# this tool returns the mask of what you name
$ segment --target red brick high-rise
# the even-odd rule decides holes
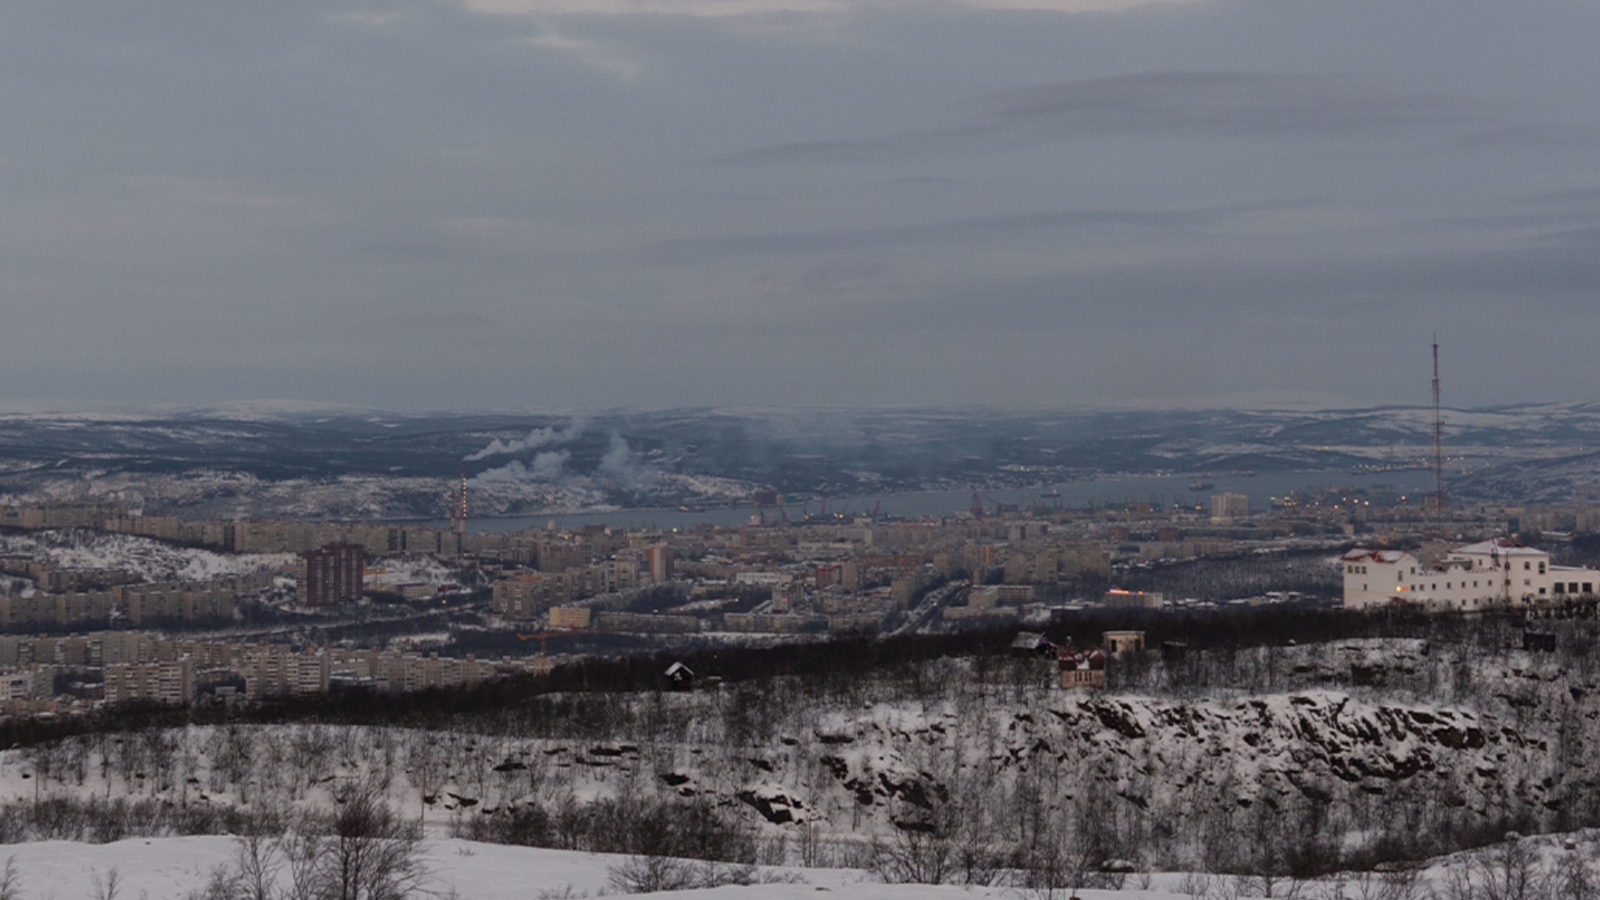
[[[325,544],[317,549],[301,552],[305,574],[300,587],[302,604],[315,606],[336,604],[343,601],[358,600],[363,596],[363,579],[365,564],[365,552],[362,544],[342,543]]]

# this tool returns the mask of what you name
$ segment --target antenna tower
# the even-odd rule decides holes
[[[1433,415],[1429,464],[1430,470],[1430,490],[1425,506],[1430,518],[1442,519],[1447,503],[1444,482],[1444,455],[1442,445],[1443,429],[1440,397],[1439,348],[1435,335],[1432,347],[1433,367],[1432,390]]]
[[[457,531],[457,553],[464,549],[466,530],[467,508],[467,493],[465,467],[463,461],[460,472],[459,496],[455,511]]]

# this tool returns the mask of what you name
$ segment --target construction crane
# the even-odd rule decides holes
[[[586,633],[591,629],[581,628],[574,628],[555,631],[543,630],[533,633],[516,633],[516,638],[525,641],[538,640],[540,648],[539,655],[543,656],[547,655],[547,640],[551,637]]]

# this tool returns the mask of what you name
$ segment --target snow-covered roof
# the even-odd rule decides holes
[[[1534,548],[1525,546],[1508,537],[1498,537],[1489,540],[1468,545],[1458,548],[1451,552],[1467,555],[1488,555],[1492,554],[1505,555],[1547,556],[1547,552]]]
[[[1105,669],[1105,653],[1097,647],[1084,652],[1076,652],[1070,649],[1063,649],[1058,654],[1061,669],[1094,670]]]
[[[1042,633],[1022,631],[1018,633],[1010,646],[1014,649],[1022,649],[1031,650],[1051,644]]]
[[[1398,562],[1407,555],[1403,551],[1383,550],[1377,550],[1365,548],[1357,548],[1349,551],[1340,558],[1345,561],[1355,561],[1370,560],[1385,563]]]

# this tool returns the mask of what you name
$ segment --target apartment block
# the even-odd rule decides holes
[[[301,553],[303,576],[300,581],[300,602],[312,606],[334,605],[343,602],[362,599],[363,593],[363,576],[365,569],[365,551],[363,545],[347,542],[334,542]]]
[[[170,704],[187,704],[193,701],[195,694],[195,675],[193,659],[186,658],[177,660],[149,663],[121,663],[105,666],[105,700],[112,703],[138,699],[145,699]]]

